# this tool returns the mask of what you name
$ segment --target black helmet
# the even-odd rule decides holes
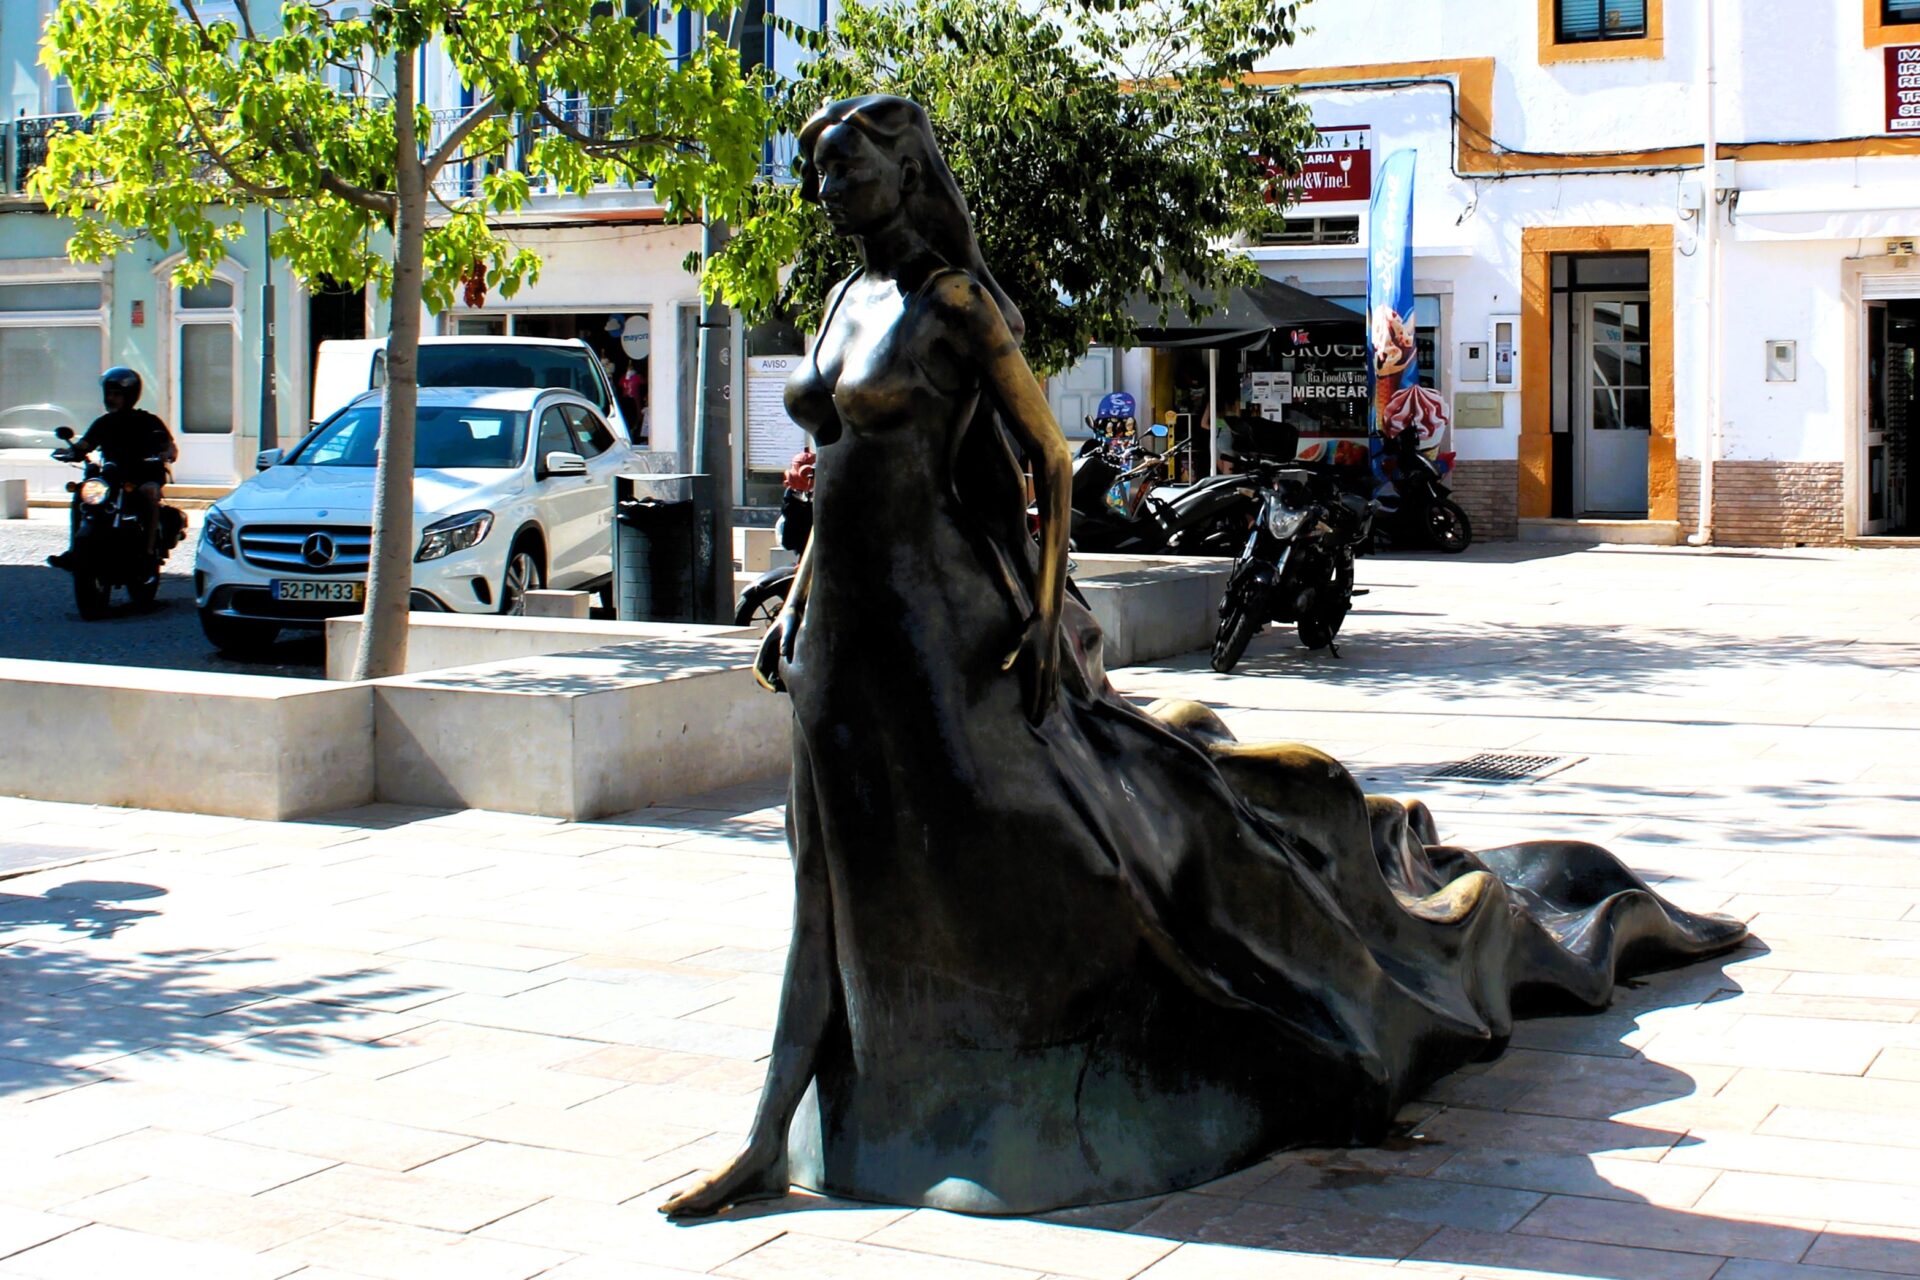
[[[128,407],[138,404],[143,388],[142,379],[135,370],[124,366],[116,366],[106,370],[101,376],[101,383],[103,394],[109,390],[119,390],[129,395]]]

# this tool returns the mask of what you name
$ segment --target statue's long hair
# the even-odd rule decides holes
[[[912,158],[921,165],[921,181],[904,196],[910,223],[925,237],[934,254],[951,267],[967,270],[993,296],[1017,342],[1024,332],[1024,320],[1017,306],[1000,286],[982,256],[973,228],[967,202],[942,154],[925,110],[908,99],[891,95],[869,95],[832,102],[813,115],[800,131],[801,199],[818,203],[819,179],[813,151],[821,135],[832,126],[846,124],[856,128],[897,161]]]
[[[924,236],[934,255],[950,267],[967,271],[992,296],[1017,344],[1024,332],[1024,320],[1017,305],[999,284],[981,254],[965,198],[941,152],[925,110],[911,100],[891,95],[870,95],[831,102],[810,118],[800,132],[801,198],[817,204],[820,179],[813,152],[825,130],[840,124],[856,128],[895,160],[914,159],[920,164],[921,180],[904,197],[909,222]],[[995,566],[1006,582],[1022,618],[1031,610],[1035,547],[1026,527],[1024,474],[1011,439],[1001,424],[989,398],[983,396],[957,446],[953,461],[953,487],[962,508],[974,521]]]

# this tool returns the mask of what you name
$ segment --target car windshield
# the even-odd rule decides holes
[[[528,418],[525,412],[422,405],[417,410],[415,466],[428,469],[480,468],[508,469],[519,465],[524,458]],[[288,461],[299,465],[365,467],[375,466],[381,407],[375,403],[348,407],[317,429]]]
[[[420,387],[483,387],[564,389],[580,395],[605,411],[609,407],[593,354],[582,348],[460,342],[420,346],[418,372]]]

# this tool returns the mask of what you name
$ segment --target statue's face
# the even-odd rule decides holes
[[[898,212],[902,198],[902,167],[858,127],[843,123],[828,127],[815,142],[814,163],[818,176],[820,205],[835,229],[842,234],[857,234],[879,227]]]

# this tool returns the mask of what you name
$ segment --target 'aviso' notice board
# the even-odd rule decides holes
[[[800,355],[748,356],[746,372],[746,405],[747,466],[750,470],[783,472],[794,455],[807,446],[806,434],[789,416],[785,407],[784,390],[787,379],[806,357]]]

